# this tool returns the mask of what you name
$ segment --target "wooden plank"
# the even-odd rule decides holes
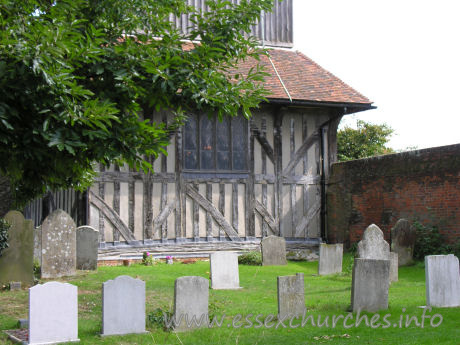
[[[309,199],[308,190],[309,188],[307,184],[303,186],[303,214],[307,214],[309,207]],[[307,119],[309,118],[304,115],[302,117],[302,143],[308,136],[308,122]],[[306,175],[308,174],[308,166],[309,168],[308,159],[308,154],[306,153],[303,158],[303,174]]]
[[[275,160],[274,164],[275,174],[275,220],[278,225],[278,229],[279,236],[284,236],[282,223],[281,220],[283,210],[282,193],[282,181],[281,177],[282,167],[282,128],[283,114],[279,108],[276,108],[274,116],[275,116],[273,129],[274,131],[274,149],[275,147],[274,156]]]
[[[225,184],[221,183],[219,185],[219,212],[223,215],[221,216],[225,216]],[[220,225],[219,230],[219,238],[221,239],[225,238],[225,233],[222,227]]]
[[[198,239],[199,237],[199,202],[198,204],[197,200],[193,199],[193,235],[195,239]],[[193,184],[194,188],[194,189],[198,190],[198,184],[196,183]],[[189,190],[187,187],[187,194]]]
[[[255,137],[263,149],[263,151],[270,160],[274,163],[274,151],[270,144],[266,138],[266,136],[260,132],[256,127],[253,131]]]
[[[238,184],[233,182],[232,187],[232,225],[233,227],[236,231],[238,234],[238,216],[239,218],[238,209]]]
[[[300,221],[297,225],[296,229],[295,230],[295,237],[300,237],[301,233],[305,228],[306,234],[305,232],[305,237],[308,237],[308,225],[315,215],[320,211],[321,207],[321,201],[317,200],[315,203],[308,211],[308,212]]]
[[[123,238],[127,241],[134,241],[135,237],[129,229],[127,225],[123,222],[116,212],[102,199],[91,191],[89,193],[89,198],[90,204],[97,208],[101,212],[103,213],[106,219],[110,221],[110,222],[115,230],[116,228]]]
[[[104,219],[104,215],[99,210],[99,232],[100,240],[101,242],[105,242],[105,234]],[[99,190],[98,190],[100,199],[104,199],[105,197],[105,183],[103,182],[99,182]],[[100,165],[100,170],[104,172],[105,168],[101,163]]]
[[[144,228],[144,239],[153,239],[153,230],[152,226],[153,222],[153,218],[152,197],[153,189],[152,172],[149,172],[143,176],[143,212],[144,222],[143,220]],[[153,162],[153,158],[149,156],[148,160],[151,165]]]
[[[290,188],[290,198],[291,220],[291,224],[292,234],[294,231],[295,227],[297,223],[297,218],[296,195],[296,185],[291,183]],[[292,159],[295,152],[295,120],[293,116],[291,116],[290,121],[290,159]]]
[[[262,175],[266,175],[267,173],[267,156],[265,151],[262,147],[261,151],[262,161]],[[262,204],[266,209],[267,207],[267,184],[265,183],[263,184],[262,185]],[[264,237],[268,236],[268,227],[267,222],[262,216],[262,237]],[[264,115],[261,120],[261,131],[262,135],[266,138],[266,116]],[[273,164],[273,159],[272,162]]]
[[[120,182],[118,182],[120,181],[114,182],[114,188],[113,205],[113,209],[115,213],[119,216],[120,216]],[[119,241],[119,233],[114,227],[113,229],[113,240],[115,241]],[[115,164],[114,168],[114,172],[116,173],[120,173],[120,168],[118,164]]]
[[[207,239],[211,238],[212,236],[212,217],[209,211],[207,209],[206,211],[206,231]],[[212,203],[212,185],[211,183],[207,183],[206,186],[206,197],[208,201]]]
[[[255,159],[254,150],[255,146],[254,139],[254,133],[251,129],[250,133],[249,148],[249,171],[250,171],[248,180],[246,184],[245,191],[246,201],[246,220],[245,224],[246,232],[246,237],[255,237],[255,199],[255,191],[254,187],[255,175]],[[250,121],[251,128],[255,127],[254,126],[254,121],[252,118]]]
[[[163,210],[167,205],[167,199],[168,187],[167,182],[163,181],[161,185],[161,210]],[[161,226],[161,231],[160,236],[163,241],[167,240],[167,230],[168,232],[167,222],[163,222]],[[167,172],[167,159],[166,155],[162,154],[161,157],[161,171],[163,174]],[[163,114],[162,120],[166,125],[167,123],[166,114]]]
[[[187,195],[191,197],[194,201],[206,210],[209,211],[214,219],[225,232],[232,241],[238,241],[239,239],[237,231],[228,223],[224,217],[215,207],[215,206],[200,194],[198,192],[193,186],[187,185],[186,190]]]
[[[128,185],[128,216],[129,222],[128,226],[132,233],[136,232],[135,231],[135,214],[134,216],[136,204],[135,203],[135,182],[129,182]]]
[[[263,205],[257,200],[256,199],[255,205],[255,209],[262,217],[264,221],[270,228],[273,232],[275,234],[277,234],[277,228],[278,228],[274,218],[272,217],[264,205]]]
[[[160,213],[153,221],[153,226],[154,230],[159,228],[163,226],[167,221],[168,216],[175,210],[176,205],[176,201],[174,200],[173,200],[164,207]]]
[[[175,219],[175,235],[176,239],[182,237],[182,228],[184,233],[183,237],[185,237],[185,226],[182,225],[182,219],[185,219],[185,198],[182,193],[183,187],[183,182],[181,172],[183,168],[182,155],[182,129],[179,129],[176,134],[175,142],[176,152],[175,158],[176,158],[175,166],[176,178],[175,182],[176,184],[176,196]]]
[[[130,182],[143,181],[145,177],[145,173],[133,171],[129,172],[112,172],[109,171],[105,172],[100,172],[96,178],[95,177],[95,182]],[[176,178],[176,173],[166,173],[156,172],[151,174],[151,181],[157,182],[174,183]]]

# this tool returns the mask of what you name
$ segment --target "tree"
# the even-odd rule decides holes
[[[358,119],[357,124],[357,130],[348,126],[338,131],[337,136],[337,151],[339,161],[346,161],[356,159],[364,158],[372,156],[386,154],[395,152],[392,148],[386,146],[390,138],[394,131],[391,127],[386,124],[376,125]]]
[[[172,134],[183,122],[186,111],[204,111],[219,117],[238,114],[240,110],[245,117],[249,117],[251,108],[256,106],[264,99],[263,70],[257,68],[244,75],[232,72],[241,59],[257,58],[262,51],[258,49],[256,40],[246,35],[262,10],[270,11],[272,0],[242,0],[237,4],[221,0],[207,1],[209,11],[205,12],[187,5],[185,0],[1,0],[0,5],[0,157],[1,195],[11,194],[18,207],[49,190],[68,188],[85,189],[90,185],[95,174],[94,163],[128,163],[130,167],[146,171],[153,168],[148,158],[162,153]],[[186,35],[176,29],[169,17],[178,16],[189,13],[194,26]],[[166,110],[173,115],[169,124],[152,123],[152,112]]]

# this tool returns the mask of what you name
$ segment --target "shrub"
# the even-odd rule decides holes
[[[147,318],[149,326],[161,328],[167,331],[166,327],[165,316],[170,321],[173,316],[173,314],[168,308],[165,307],[161,308],[157,308],[153,311],[147,314]]]
[[[7,244],[8,238],[8,231],[11,225],[5,220],[2,218],[0,218],[0,257],[2,254],[3,250],[9,247],[8,242]]]
[[[39,260],[36,258],[34,258],[33,261],[33,270],[35,279],[39,279],[41,276],[41,266]]]
[[[150,266],[154,264],[154,259],[152,254],[148,252],[143,252],[143,256],[142,263],[143,265]]]
[[[260,252],[256,251],[252,251],[243,254],[238,257],[238,263],[240,264],[257,266],[258,265],[262,265],[262,257]]]
[[[416,229],[416,239],[414,251],[414,258],[418,260],[424,260],[424,256],[431,255],[447,254],[452,252],[453,248],[450,246],[445,244],[445,241],[443,237],[436,226],[426,226],[416,221],[415,220],[414,225]]]

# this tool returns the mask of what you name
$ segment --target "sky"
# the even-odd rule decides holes
[[[370,99],[378,109],[345,116],[340,126],[348,125],[354,126],[357,119],[379,124],[386,123],[396,131],[388,145],[397,150],[403,150],[409,147],[425,148],[460,143],[460,1],[456,0],[302,0],[293,0],[294,24],[294,47],[312,59],[321,66]]]

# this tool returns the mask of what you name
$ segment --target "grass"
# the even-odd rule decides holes
[[[102,267],[96,272],[81,272],[76,276],[61,280],[77,285],[79,290],[79,336],[82,344],[284,344],[460,344],[460,308],[435,308],[426,315],[441,314],[443,319],[438,327],[430,327],[430,319],[426,319],[424,328],[413,326],[405,327],[406,316],[415,316],[421,321],[422,309],[418,307],[425,304],[425,280],[423,264],[399,268],[399,281],[391,285],[389,295],[389,309],[379,313],[382,325],[378,328],[367,327],[364,320],[358,327],[344,328],[342,319],[332,328],[332,317],[340,315],[347,316],[350,304],[351,278],[350,273],[328,276],[317,276],[317,262],[289,262],[287,266],[274,266],[268,267],[239,265],[241,290],[210,290],[210,311],[220,318],[224,313],[226,317],[221,328],[202,329],[184,333],[167,332],[155,324],[147,324],[149,334],[106,337],[102,338],[98,335],[101,329],[101,284],[120,275],[129,275],[146,281],[146,309],[147,315],[157,309],[172,310],[175,278],[186,275],[194,275],[209,278],[209,261],[186,265],[176,263],[172,265],[160,264],[153,266],[134,265],[129,267]],[[327,316],[329,327],[313,327],[309,321],[306,326],[290,329],[286,321],[287,328],[244,328],[249,324],[243,320],[249,313],[254,315],[249,319],[255,324],[255,315],[263,313],[262,321],[269,314],[277,315],[277,288],[276,277],[280,275],[292,275],[302,271],[305,276],[305,298],[308,311],[307,316],[312,315],[316,324],[319,316],[322,324]],[[27,291],[0,291],[0,330],[16,328],[17,319],[27,317]],[[243,325],[239,328],[227,327],[237,313],[242,315]],[[349,269],[351,257],[346,254],[344,262],[344,270]],[[392,327],[382,329],[385,314]],[[9,344],[3,332],[0,336],[0,344]],[[355,324],[356,312],[348,321],[346,325]],[[392,326],[398,324],[402,314],[402,328]],[[294,320],[293,324],[297,326],[302,320]],[[363,313],[370,320],[373,314]]]

